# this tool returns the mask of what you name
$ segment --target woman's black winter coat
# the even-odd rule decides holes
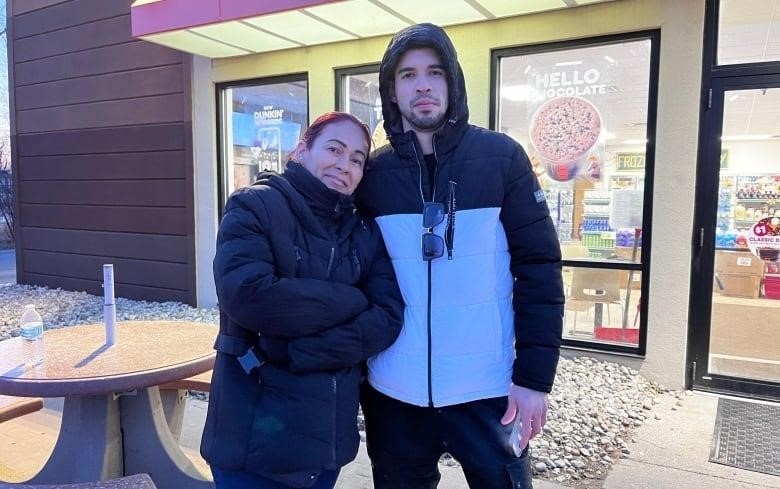
[[[323,469],[336,469],[354,459],[360,442],[357,430],[358,395],[361,362],[391,345],[400,331],[404,305],[379,231],[374,222],[355,215],[350,198],[327,188],[301,165],[289,162],[283,175],[264,173],[255,185],[238,191],[229,198],[218,233],[214,273],[220,312],[220,333],[201,452],[207,462],[223,469],[249,471],[302,488]],[[252,345],[259,346],[267,363],[250,376],[242,368],[236,358]]]

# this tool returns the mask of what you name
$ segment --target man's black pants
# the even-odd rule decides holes
[[[367,382],[363,385],[361,401],[366,424],[367,448],[371,460],[375,489],[435,489],[440,479],[438,461],[443,452],[448,452],[460,463],[469,486],[473,489],[532,489],[531,473],[527,448],[519,458],[512,455],[509,439],[512,425],[504,426],[499,423],[507,407],[507,397],[492,398],[439,408],[414,406],[391,398],[375,390]]]

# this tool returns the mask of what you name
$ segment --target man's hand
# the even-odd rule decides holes
[[[520,432],[520,450],[524,450],[529,441],[541,432],[546,420],[548,406],[547,401],[547,394],[511,384],[510,389],[507,409],[501,420],[502,425],[506,425],[513,422],[518,415],[523,423]]]

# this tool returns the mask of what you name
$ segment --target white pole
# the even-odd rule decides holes
[[[104,308],[104,318],[106,334],[106,346],[114,345],[116,341],[116,312],[114,288],[114,273],[112,264],[103,264]]]

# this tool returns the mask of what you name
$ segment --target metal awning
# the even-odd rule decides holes
[[[431,22],[444,26],[469,23],[604,2],[612,0],[352,0],[137,0],[131,5],[132,36],[179,50],[211,58],[229,57],[393,34],[404,27],[421,22]]]

